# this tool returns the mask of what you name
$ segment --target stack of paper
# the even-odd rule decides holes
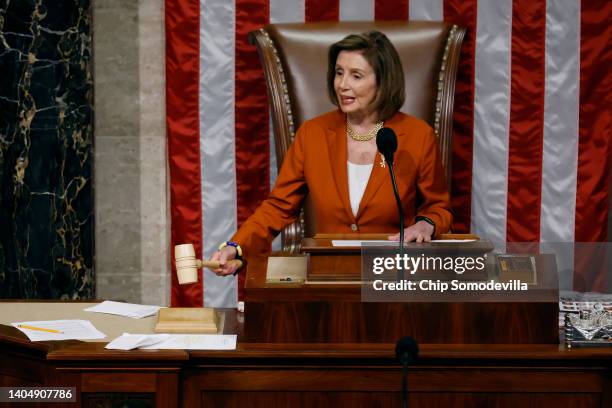
[[[167,334],[135,334],[123,333],[122,335],[106,345],[105,348],[109,349],[130,350],[156,344],[168,339],[171,335]]]
[[[173,334],[163,341],[154,345],[141,347],[145,349],[174,349],[197,350],[232,350],[236,349],[237,335],[221,335],[199,334]]]
[[[332,247],[360,247],[365,245],[374,246],[397,246],[398,244],[392,241],[386,240],[332,240]]]
[[[105,301],[93,307],[83,309],[86,311],[110,314],[124,316],[134,318],[141,318],[156,315],[161,306],[144,305],[110,301]]]
[[[10,323],[15,327],[27,335],[31,341],[66,340],[74,339],[79,340],[101,339],[106,337],[105,334],[96,329],[91,322],[84,320],[54,320],[52,321],[33,321]]]
[[[210,335],[176,334],[155,334],[151,335],[143,334],[134,334],[124,333],[123,335],[115,339],[106,346],[107,349],[129,350],[138,348],[141,349],[172,349],[195,350],[234,350],[236,346],[237,335]]]
[[[392,247],[400,244],[396,241],[380,240],[332,240],[332,247],[351,247],[374,246],[388,246]],[[475,239],[439,239],[437,240],[431,240],[430,243],[462,243],[478,241]]]

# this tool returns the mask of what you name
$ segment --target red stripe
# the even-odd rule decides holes
[[[612,3],[608,0],[589,0],[581,3],[580,81],[579,136],[575,230],[575,241],[582,242],[607,241],[608,215],[610,200],[610,157],[611,153],[610,140],[612,133],[611,119],[612,95],[612,75],[610,69],[612,65],[612,48],[609,43],[612,36]]]
[[[330,21],[339,21],[339,0],[305,0],[305,22]]]
[[[544,106],[545,60],[546,10],[546,3],[530,0],[514,0],[512,21],[510,107],[507,216],[507,242],[538,242],[540,238],[540,223]]]
[[[612,76],[609,70],[612,59],[609,39],[612,38],[612,29],[609,23],[612,18],[612,2],[590,0],[581,2],[580,85],[579,132],[579,143],[575,224],[574,281],[574,290],[604,292],[608,291],[609,258],[606,253],[606,244],[578,244],[582,242],[607,241],[607,229],[610,198],[610,135],[612,135],[610,106],[612,106]]]
[[[444,21],[468,28],[462,47],[455,93],[455,102],[453,122],[452,193],[452,204],[454,213],[453,232],[466,232],[470,230],[471,207],[471,188],[473,143],[474,107],[474,90],[475,42],[477,15],[477,0],[444,0]]]
[[[248,33],[261,27],[269,22],[269,2],[265,0],[236,0],[235,88],[235,139],[237,202],[237,218],[239,226],[244,222],[267,196],[270,190],[269,181],[269,124],[268,103],[263,72],[255,47],[248,44]],[[244,285],[244,273],[238,275],[239,298],[241,298]]]
[[[375,0],[375,20],[408,20],[409,14],[408,0]]]
[[[180,243],[193,243],[198,255],[202,255],[202,229],[200,157],[198,104],[199,96],[199,0],[165,0],[166,51],[166,115],[170,181],[171,231],[171,248]],[[172,273],[171,306],[203,306],[203,286],[201,278],[197,284],[179,286],[174,267],[174,251],[172,249]]]

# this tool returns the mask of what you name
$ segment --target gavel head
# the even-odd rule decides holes
[[[195,250],[193,244],[181,244],[175,246],[175,261],[178,280],[179,284],[188,284],[198,282],[198,261],[195,255]]]

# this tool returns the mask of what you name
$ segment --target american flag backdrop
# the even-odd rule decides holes
[[[226,241],[267,195],[276,173],[265,84],[255,48],[247,43],[247,33],[269,23],[350,20],[441,20],[467,27],[456,88],[453,145],[453,206],[455,213],[454,232],[471,231],[497,242],[579,242],[606,241],[610,188],[610,149],[612,93],[612,1],[605,0],[165,0],[167,116],[171,202],[172,244],[194,242],[197,254],[208,258],[221,242]],[[220,279],[206,270],[200,283],[180,288],[173,273],[171,305],[196,306],[234,306],[244,277]],[[321,78],[321,92],[325,92],[325,79]]]

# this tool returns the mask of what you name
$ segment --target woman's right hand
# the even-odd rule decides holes
[[[231,275],[235,273],[239,266],[234,262],[227,262],[236,258],[237,252],[236,248],[228,245],[220,250],[215,252],[210,259],[212,261],[219,261],[220,265],[220,268],[209,269],[214,273],[219,276],[224,276]]]

